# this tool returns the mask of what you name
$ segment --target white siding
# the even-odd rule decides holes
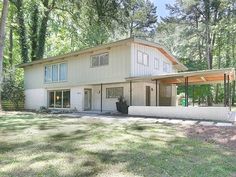
[[[129,83],[122,83],[120,84],[104,84],[102,88],[103,97],[102,95],[103,102],[102,104],[103,110],[109,110],[116,111],[116,102],[119,100],[116,98],[106,98],[106,88],[119,87],[123,87],[123,91],[124,97],[127,102],[128,106],[130,102],[129,100],[130,96],[129,95],[130,91],[129,87]],[[93,104],[92,105],[92,109],[96,110],[100,110],[101,106],[101,94],[99,93],[101,89],[101,86],[99,85],[92,88],[93,99],[92,97]]]
[[[51,90],[70,90],[71,105],[70,109],[80,111],[84,111],[84,89],[92,89],[92,110],[96,110],[100,111],[101,105],[101,85],[84,85],[86,86],[70,87],[72,88],[66,87],[58,88],[51,88],[47,90],[45,89],[29,89],[25,91],[26,99],[25,109],[38,109],[42,106],[48,107],[48,92]],[[146,104],[146,99],[145,90],[146,86],[151,86],[151,106],[156,106],[156,95],[155,84],[153,83],[135,82],[137,83],[132,83],[132,105],[138,106],[142,106]],[[103,106],[102,104],[103,111],[116,111],[116,102],[119,100],[116,98],[106,98],[106,88],[119,87],[123,87],[124,91],[124,97],[128,105],[130,105],[130,85],[129,81],[124,83],[114,84],[104,84],[103,87],[103,98],[102,96]],[[159,102],[159,83],[158,85],[158,104]]]
[[[83,96],[84,92],[82,87],[74,87],[70,89],[71,93],[71,109],[77,110],[78,111],[82,111],[83,109]]]
[[[36,110],[40,109],[41,106],[47,107],[47,91],[44,89],[29,89],[25,90],[25,109],[34,110]]]
[[[132,77],[136,76],[140,76],[155,75],[167,73],[163,71],[163,63],[165,62],[170,64],[170,72],[176,72],[176,70],[173,66],[171,62],[158,50],[154,48],[138,44],[131,44],[131,75]],[[149,55],[149,65],[147,66],[140,64],[137,61],[137,55],[138,51],[144,52],[145,53]],[[154,66],[154,58],[160,59],[159,60],[159,69],[155,69]]]
[[[67,60],[60,60],[53,63],[68,62],[68,77],[66,82],[50,83],[44,83],[44,66],[53,62],[31,66],[25,68],[25,88],[28,89],[43,88],[66,87],[74,87],[80,85],[106,83],[121,82],[125,81],[125,78],[129,77],[130,69],[130,45],[126,45],[115,47],[110,48],[112,49],[101,50],[91,53],[89,53],[66,59]],[[90,68],[90,56],[96,54],[103,53],[108,51],[109,55],[109,65],[105,66]]]

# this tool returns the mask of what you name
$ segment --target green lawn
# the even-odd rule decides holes
[[[0,116],[0,176],[20,176],[24,177],[37,176],[53,176],[57,177],[66,176],[75,176],[79,177],[96,176],[146,176],[150,177],[155,176],[184,176],[188,177],[201,176],[211,177],[236,176],[236,154],[234,150],[187,137],[184,131],[180,126],[154,123],[116,120],[112,119],[107,121],[89,118],[65,118],[49,117],[40,115],[18,114]]]

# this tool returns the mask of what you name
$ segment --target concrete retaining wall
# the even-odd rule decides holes
[[[229,121],[233,122],[234,120],[232,116],[231,117],[231,113],[227,107],[188,107],[162,106],[158,107],[154,106],[130,106],[129,109],[129,115],[142,116],[152,117],[169,118],[193,119],[206,120],[228,121]]]

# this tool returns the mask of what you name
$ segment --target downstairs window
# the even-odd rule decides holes
[[[106,98],[120,98],[118,97],[123,96],[123,87],[114,87],[112,88],[106,88]]]
[[[49,91],[49,97],[48,95],[49,101],[48,99],[49,107],[50,108],[70,108],[70,90],[58,90],[54,91]]]

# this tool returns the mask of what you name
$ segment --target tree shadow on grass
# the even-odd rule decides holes
[[[54,166],[48,166],[50,167],[46,167],[43,171],[39,171],[41,172],[32,169],[30,170],[25,170],[19,169],[21,170],[16,169],[9,172],[6,172],[2,173],[3,176],[10,177],[33,177],[37,176],[44,177],[91,177],[96,176],[96,175],[99,171],[100,170],[96,168],[88,169],[81,169],[81,167],[78,167],[74,169],[68,174],[62,174],[61,169]],[[1,172],[0,174],[1,175]]]
[[[54,121],[48,121],[48,119],[33,119],[15,118],[11,118],[11,117],[5,120],[0,119],[0,132],[4,133],[8,133],[17,132],[24,130],[28,128],[38,127],[41,130],[49,129],[58,127],[60,125],[58,122]]]
[[[176,139],[167,143],[166,146],[160,147],[161,146],[156,146],[147,142],[131,144],[127,145],[131,147],[126,150],[116,151],[110,150],[106,151],[94,152],[88,152],[92,155],[100,159],[101,163],[110,164],[114,164],[123,163],[127,164],[125,170],[137,175],[146,176],[204,176],[208,177],[213,176],[231,176],[236,170],[235,163],[236,165],[236,158],[235,153],[232,158],[232,154],[228,154],[214,146],[209,144],[203,143],[199,141],[190,140],[185,138],[176,138]]]
[[[21,149],[27,148],[35,143],[32,141],[19,142],[15,143],[10,143],[3,141],[5,142],[1,142],[0,140],[0,154],[6,153],[8,152],[12,152],[18,149],[18,150]]]

